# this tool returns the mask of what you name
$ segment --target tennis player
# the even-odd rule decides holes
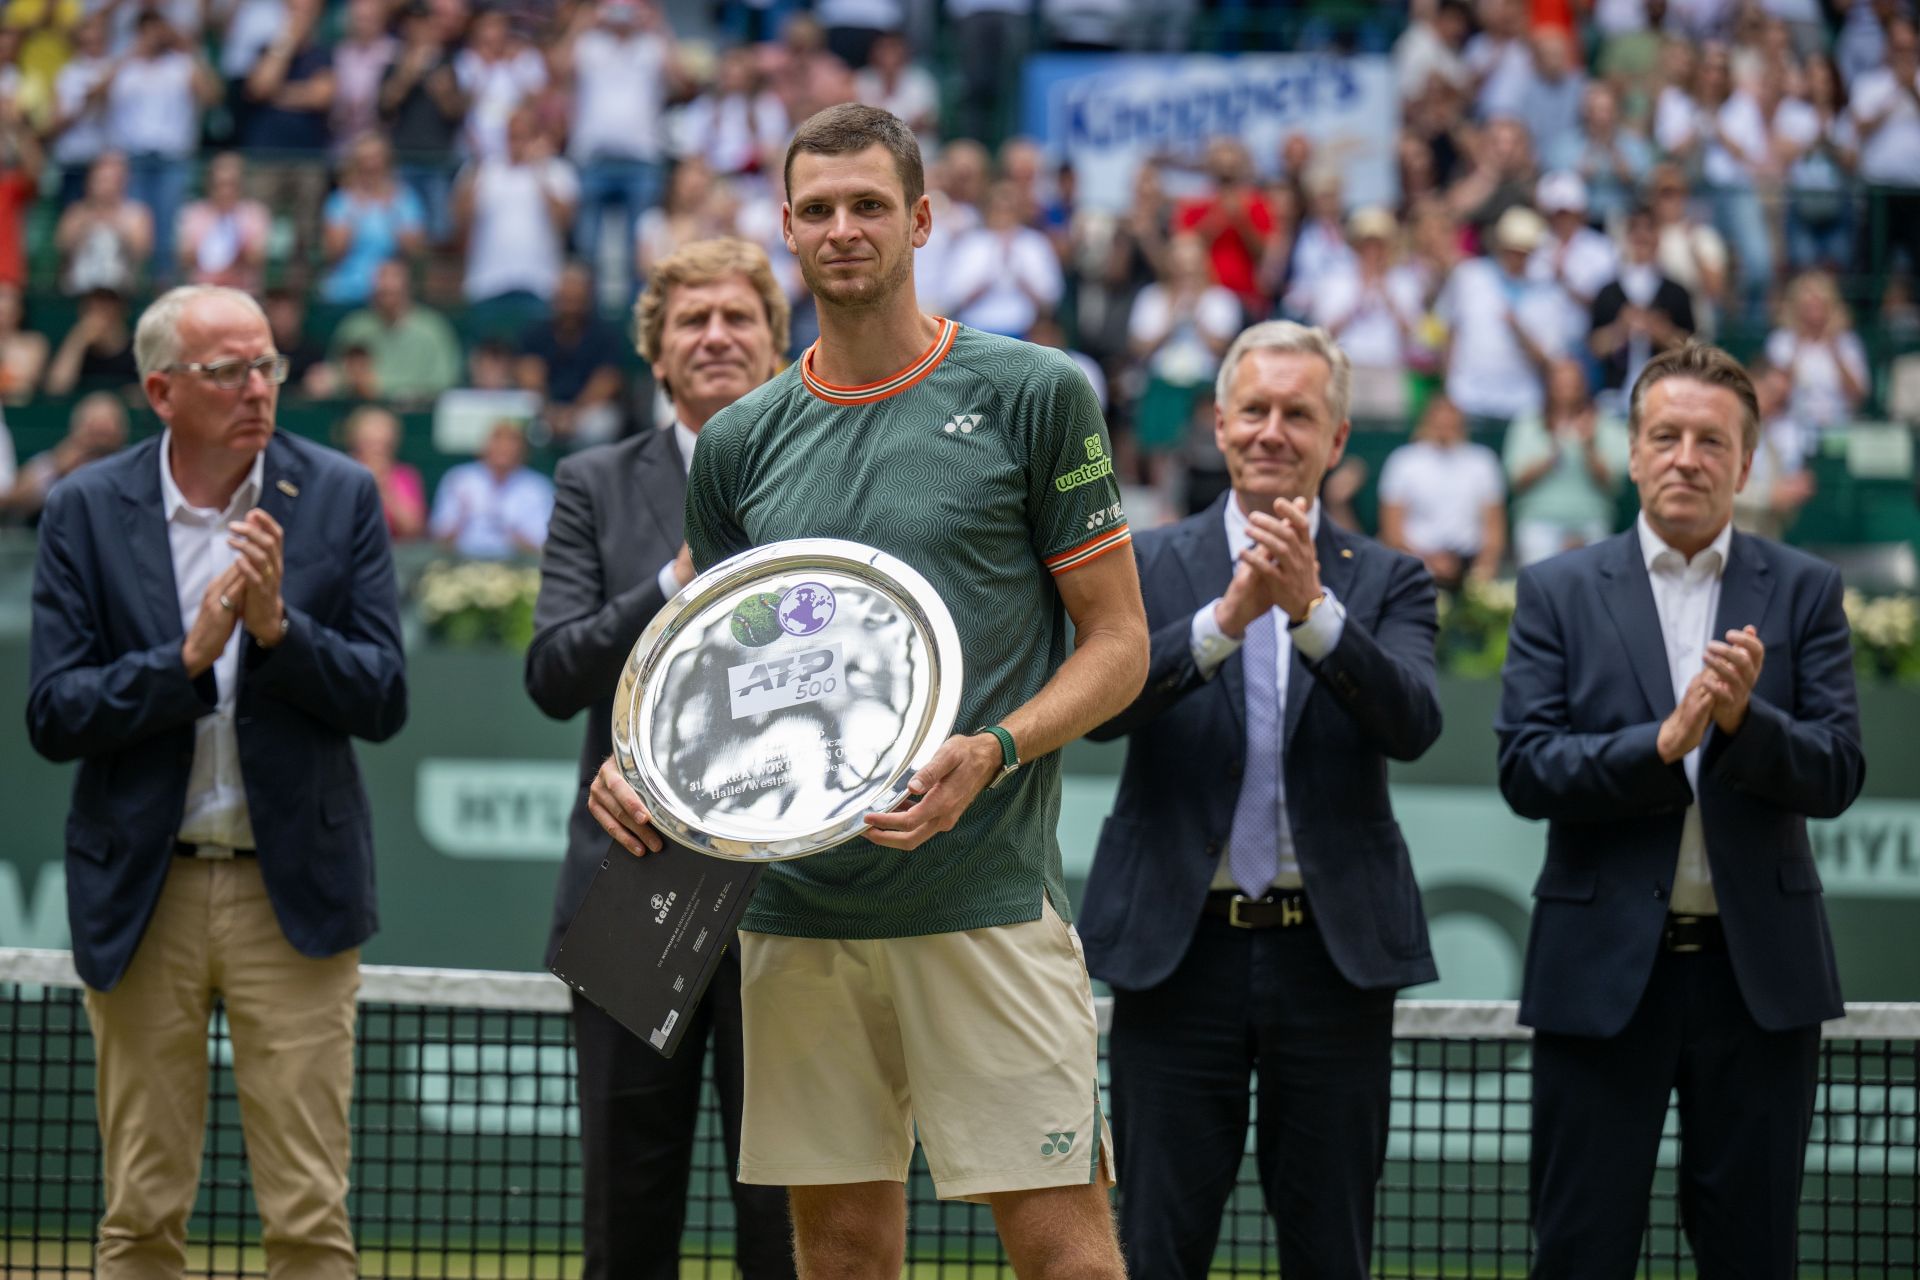
[[[918,802],[898,812],[869,814],[866,841],[767,868],[740,932],[746,1073],[740,1180],[788,1186],[801,1277],[899,1277],[905,1256],[905,1181],[917,1131],[940,1197],[989,1202],[1010,1258],[1021,1277],[1121,1277],[1106,1189],[1114,1179],[1111,1142],[1097,1092],[1097,1029],[1088,975],[1069,918],[1056,837],[1060,747],[1123,710],[1143,686],[1149,646],[1141,597],[1103,420],[1086,378],[1059,352],[971,330],[917,309],[912,262],[933,227],[919,150],[907,126],[885,111],[849,104],[818,113],[797,131],[786,157],[785,236],[817,301],[822,337],[796,364],[708,421],[689,474],[686,534],[697,568],[759,544],[808,536],[852,539],[897,556],[930,580],[954,616],[966,658],[959,727],[909,785]],[[646,810],[610,760],[590,789],[595,816],[634,854],[661,847]]]

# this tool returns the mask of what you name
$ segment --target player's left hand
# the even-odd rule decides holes
[[[965,811],[1003,766],[999,741],[991,734],[950,736],[909,783],[910,798],[906,806],[890,812],[866,814],[866,839],[879,845],[904,851],[914,850],[934,835],[951,830]]]

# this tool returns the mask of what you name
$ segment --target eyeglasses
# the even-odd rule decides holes
[[[290,366],[289,358],[281,353],[259,357],[251,361],[230,360],[211,363],[185,362],[168,365],[168,369],[189,371],[204,374],[217,387],[224,390],[235,390],[246,384],[251,373],[257,371],[264,375],[270,385],[277,386],[286,382]]]

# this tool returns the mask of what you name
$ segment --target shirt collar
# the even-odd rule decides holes
[[[1230,554],[1237,559],[1239,550],[1251,544],[1251,537],[1247,530],[1249,517],[1242,511],[1237,494],[1229,491],[1225,504],[1224,525]],[[1321,509],[1317,497],[1308,509],[1310,537],[1316,541],[1320,527]]]
[[[697,433],[685,425],[675,417],[671,424],[671,429],[677,448],[678,455],[683,465],[683,471],[690,473],[691,464],[697,443]]]
[[[159,452],[159,466],[163,499],[163,515],[170,523],[182,509],[196,510],[185,498],[171,474],[170,458],[171,431],[170,427],[163,430]],[[263,487],[265,449],[262,449],[255,457],[246,477],[227,505],[226,511],[244,511],[256,505]]]
[[[1636,519],[1636,529],[1644,563],[1649,574],[1666,573],[1676,576],[1709,576],[1717,579],[1723,573],[1730,547],[1733,525],[1730,518],[1710,544],[1689,561],[1683,554],[1665,542],[1652,528],[1643,510]]]

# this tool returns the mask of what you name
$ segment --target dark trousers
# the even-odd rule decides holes
[[[1246,1148],[1251,1074],[1258,1069],[1256,1158],[1265,1204],[1276,1223],[1282,1274],[1325,1280],[1368,1275],[1375,1188],[1384,1158],[1387,1133],[1394,991],[1354,988],[1336,969],[1316,928],[1241,930],[1216,917],[1202,917],[1188,953],[1171,977],[1150,991],[1115,991],[1110,1060],[1116,1153],[1122,1162],[1117,1219],[1131,1274],[1146,1280],[1208,1276],[1222,1217]]]
[[[1740,995],[1725,953],[1661,954],[1637,1011],[1621,1034],[1605,1039],[1538,1033],[1533,1046],[1530,1184],[1537,1242],[1534,1276],[1565,1280],[1633,1277],[1647,1224],[1649,1191],[1670,1093],[1677,1090],[1681,1136],[1679,1186],[1681,1220],[1701,1279],[1786,1280],[1795,1274],[1797,1210],[1815,1091],[1819,1037],[1817,1025],[1770,1033],[1753,1022]]]
[[[735,1259],[746,1280],[790,1280],[795,1274],[785,1192],[782,1188],[737,1184],[743,1063],[737,952],[729,951],[695,1015],[695,1024],[672,1059],[664,1058],[600,1009],[575,995],[572,1018],[578,1067],[583,1176],[585,1280],[677,1280],[706,1049],[711,1034],[726,1156],[726,1178],[736,1217]]]

